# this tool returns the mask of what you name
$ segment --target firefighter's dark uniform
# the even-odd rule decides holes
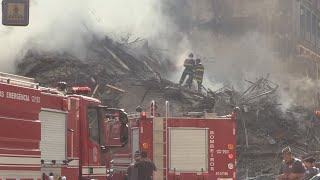
[[[309,180],[313,177],[319,173],[319,169],[315,167],[309,167],[311,168],[307,168],[305,172],[305,176],[304,176],[303,180]]]
[[[195,69],[194,80],[198,81],[197,82],[198,87],[198,91],[200,92],[202,88],[202,84],[204,71],[204,66],[200,63],[202,62],[200,62],[196,64]]]
[[[186,85],[190,88],[191,88],[194,74],[195,60],[190,58],[184,61],[184,65],[185,69],[184,69],[183,73],[179,82],[179,83],[181,86],[184,81],[187,75],[189,76],[186,82]]]
[[[313,177],[319,173],[319,169],[314,166],[314,162],[316,161],[316,158],[313,157],[307,154],[308,155],[303,156],[302,159],[302,160],[306,167],[305,173],[303,179],[304,180],[309,180],[313,178]]]
[[[280,167],[280,171],[279,174],[283,174],[298,173],[305,173],[305,168],[302,162],[301,161],[301,160],[294,158],[293,158],[288,162],[287,163],[283,161]]]

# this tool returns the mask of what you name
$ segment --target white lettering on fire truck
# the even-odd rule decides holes
[[[214,171],[214,164],[215,166],[214,157],[214,131],[212,131],[214,130],[210,131],[209,136],[209,145],[210,149],[209,150],[209,163],[210,171]]]
[[[40,97],[36,96],[31,96],[31,101],[35,103],[40,103]]]
[[[222,176],[228,176],[228,172],[216,172],[216,175],[220,176],[224,175]]]
[[[30,101],[34,103],[40,103],[40,97],[38,96],[32,96],[20,93],[11,92],[7,92],[0,90],[0,98],[6,98],[10,99],[23,101],[30,102]]]
[[[217,150],[216,153],[219,154],[229,154],[229,150]]]
[[[229,150],[222,150],[222,153],[225,154],[229,154]]]
[[[7,92],[6,95],[6,97],[10,99],[14,99],[24,101],[30,101],[30,99],[29,95],[27,95],[19,93]]]

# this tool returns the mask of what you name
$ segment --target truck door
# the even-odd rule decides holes
[[[104,177],[106,176],[106,170],[105,157],[101,154],[103,154],[102,149],[101,147],[104,146],[104,129],[102,125],[104,118],[100,115],[102,115],[101,111],[102,110],[97,107],[93,106],[88,106],[87,111],[89,138],[87,146],[88,148],[88,175],[91,177],[97,177],[98,175]],[[85,174],[85,172],[82,173]]]

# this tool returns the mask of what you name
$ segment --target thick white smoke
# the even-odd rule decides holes
[[[151,38],[166,28],[162,23],[164,20],[160,13],[160,7],[157,0],[141,0],[137,1],[117,0],[53,0],[31,0],[30,11],[30,24],[26,27],[8,27],[2,26],[0,29],[0,47],[1,51],[0,58],[0,71],[13,72],[14,68],[15,60],[21,58],[28,49],[35,49],[43,51],[62,52],[68,52],[82,59],[86,57],[87,42],[92,39],[92,31],[99,38],[103,38],[107,35],[113,38],[124,37],[128,35],[135,37]]]
[[[284,104],[291,104],[297,100],[300,94],[296,93],[292,87],[298,87],[301,82],[313,92],[312,81],[307,81],[294,79],[283,69],[287,66],[274,53],[268,37],[256,31],[248,31],[237,36],[218,35],[214,30],[215,10],[220,10],[222,14],[228,16],[228,13],[234,11],[228,5],[216,8],[211,0],[205,0],[200,2],[191,0],[142,0],[136,1],[118,0],[30,0],[30,24],[26,27],[9,27],[1,26],[0,31],[0,71],[9,72],[14,72],[16,60],[21,59],[29,49],[59,53],[67,52],[81,59],[86,59],[88,42],[95,38],[103,38],[107,36],[117,40],[130,36],[130,41],[139,38],[148,40],[149,45],[155,48],[165,49],[172,61],[180,69],[165,76],[173,81],[178,82],[183,70],[182,64],[187,55],[191,52],[202,59],[205,66],[205,74],[204,85],[215,90],[230,82],[238,90],[246,89],[244,79],[255,81],[255,78],[264,77],[269,73],[271,79],[285,88],[280,91]],[[254,11],[252,16],[256,16],[256,13],[261,13],[264,17],[264,13]],[[300,88],[302,92],[307,92],[306,88]],[[236,27],[231,30],[238,31]]]

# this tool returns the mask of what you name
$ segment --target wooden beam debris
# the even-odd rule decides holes
[[[97,84],[93,92],[91,97],[95,97],[94,96],[96,93],[99,86],[99,84]]]
[[[113,57],[116,61],[117,59],[117,61],[121,66],[130,71],[129,67],[123,63],[121,59],[109,49],[105,46],[102,47],[109,52]]]
[[[125,93],[126,91],[117,87],[107,84],[106,86],[112,89],[114,89],[121,92]]]

